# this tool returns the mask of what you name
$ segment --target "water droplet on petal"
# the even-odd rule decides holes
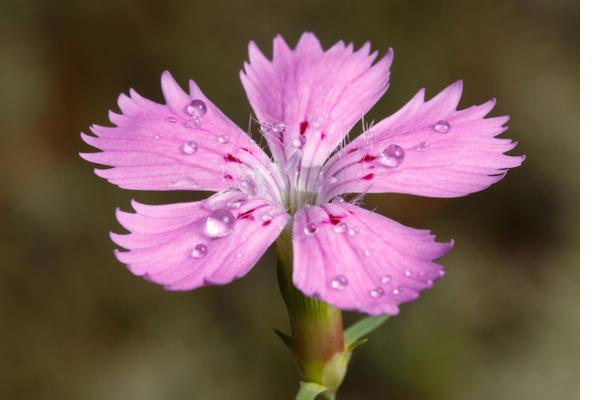
[[[409,277],[412,276],[412,271],[409,269],[408,268],[405,272],[405,276]]]
[[[442,277],[445,275],[445,271],[443,270],[439,270],[438,273],[439,276]]]
[[[207,107],[203,100],[197,99],[193,99],[188,105],[185,110],[188,115],[194,117],[198,118],[202,118],[206,113],[207,111]]]
[[[337,196],[335,197],[330,201],[333,203],[345,203],[345,199],[341,196]]]
[[[402,288],[398,287],[392,290],[392,294],[396,296],[397,296],[401,295],[402,291]]]
[[[325,121],[325,116],[321,114],[319,114],[313,119],[311,124],[310,125],[314,127],[316,129],[320,128],[324,123]]]
[[[388,275],[386,275],[381,278],[381,283],[385,285],[385,284],[389,284],[392,280],[392,278]]]
[[[201,258],[205,256],[208,252],[208,247],[204,244],[197,244],[192,251],[192,254],[191,254],[193,258]]]
[[[333,184],[337,183],[338,179],[334,176],[331,176],[328,180],[329,184]]]
[[[172,116],[169,116],[165,118],[165,122],[166,121],[170,123],[175,123],[177,122],[177,118]]]
[[[347,224],[342,222],[335,225],[333,229],[335,233],[345,233],[347,230]]]
[[[206,235],[210,237],[215,238],[225,237],[229,235],[233,232],[235,224],[235,217],[229,210],[225,209],[218,209],[211,212],[206,219],[204,228]]]
[[[155,135],[154,138],[156,140],[160,140],[162,138],[161,135]]]
[[[271,215],[267,214],[263,214],[261,218],[262,220],[262,221],[266,222],[268,221],[272,221],[273,217]]]
[[[188,128],[193,129],[199,129],[201,126],[201,119],[197,117],[192,117],[186,121],[184,125]]]
[[[238,209],[243,204],[243,200],[239,199],[235,199],[237,200],[233,200],[227,203],[227,207],[231,209]]]
[[[336,277],[331,280],[330,285],[331,288],[339,291],[344,289],[348,284],[348,280],[346,276],[344,275],[337,275]]]
[[[243,253],[239,252],[236,254],[236,258],[238,258],[238,259],[243,257]]]
[[[374,252],[370,249],[365,249],[363,252],[364,255],[367,256],[367,257],[372,255],[373,253]]]
[[[228,139],[227,137],[223,135],[219,135],[217,138],[217,142],[220,144],[224,144],[228,143]]]
[[[395,144],[391,144],[386,147],[381,153],[379,159],[379,163],[384,166],[393,168],[399,166],[403,162],[405,154],[403,148]]]
[[[287,127],[283,122],[279,122],[271,125],[271,130],[275,133],[283,133],[286,131]]]
[[[417,146],[417,150],[418,152],[422,152],[426,151],[429,146],[429,143],[425,141],[423,141]]]
[[[380,287],[376,287],[369,292],[369,295],[373,298],[379,298],[385,294],[385,291]]]
[[[309,236],[313,236],[317,231],[317,229],[318,229],[316,224],[312,222],[310,222],[305,225],[304,230],[305,235]]]
[[[301,148],[303,145],[303,140],[299,138],[296,138],[292,140],[292,146],[296,148]]]
[[[358,227],[354,226],[349,229],[348,233],[350,236],[354,236],[355,234],[359,233],[360,229]]]
[[[191,155],[196,153],[198,149],[198,143],[195,141],[187,141],[182,147],[182,151],[187,155]]]
[[[434,124],[433,128],[436,132],[445,134],[449,132],[451,128],[450,124],[447,121],[443,120],[439,120]]]

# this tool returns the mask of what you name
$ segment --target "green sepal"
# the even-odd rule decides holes
[[[346,343],[354,343],[376,329],[389,319],[389,316],[385,315],[385,316],[368,317],[361,320],[356,323],[344,331],[344,338]]]
[[[329,389],[325,387],[311,382],[300,382],[300,388],[296,396],[295,400],[313,400],[317,398],[321,394]]]

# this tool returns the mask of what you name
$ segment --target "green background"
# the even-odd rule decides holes
[[[107,108],[116,109],[116,96],[131,87],[149,97],[160,101],[159,73],[169,68],[182,83],[191,77],[231,119],[245,129],[250,111],[237,76],[252,38],[269,54],[273,35],[280,32],[292,44],[304,30],[312,30],[328,47],[340,38],[360,44],[369,39],[375,49],[395,48],[390,89],[367,118],[378,120],[396,110],[423,86],[430,96],[457,79],[465,79],[462,107],[497,97],[494,115],[511,114],[509,136],[520,143],[514,154],[527,153],[527,162],[489,190],[460,199],[431,199],[392,194],[367,196],[366,206],[410,226],[432,229],[443,240],[456,239],[456,248],[442,260],[447,272],[444,279],[371,336],[370,343],[356,352],[339,399],[464,400],[528,399],[562,400],[579,398],[579,249],[579,2],[563,0],[347,1],[334,2],[202,1],[2,1],[0,13],[0,399],[113,399],[289,399],[298,386],[290,355],[273,334],[271,328],[287,329],[286,315],[276,287],[273,252],[269,252],[246,278],[224,287],[211,287],[185,293],[169,293],[132,275],[113,258],[109,230],[121,231],[113,215],[117,206],[127,209],[129,198],[159,204],[199,198],[191,193],[156,193],[123,191],[97,178],[76,153],[89,150],[78,134],[92,123],[107,124]]]

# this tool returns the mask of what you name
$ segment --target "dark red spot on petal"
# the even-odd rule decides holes
[[[325,132],[321,132],[320,138],[322,139],[320,140],[324,140],[326,136]]]
[[[262,224],[262,226],[266,226],[270,225],[272,221],[270,220],[266,220],[268,221],[264,221]]]
[[[362,177],[363,180],[371,180],[373,179],[375,175],[373,173],[369,173],[371,174],[368,174]]]
[[[329,223],[333,225],[336,225],[340,223],[341,221],[345,216],[342,215],[338,216],[330,214],[329,215]]]
[[[226,174],[225,176],[224,174],[224,179],[231,180],[233,180],[234,179],[232,175],[228,174]]]
[[[360,162],[368,162],[373,161],[377,159],[378,158],[374,156],[369,154],[365,154],[360,160]]]
[[[231,162],[242,163],[242,161],[238,158],[229,153],[225,155],[224,158],[226,161]]]
[[[242,150],[247,152],[251,154],[253,154],[251,150],[245,147],[242,147]]]
[[[306,121],[301,121],[299,129],[300,135],[304,135],[308,127],[308,122]]]
[[[254,220],[254,218],[252,214],[256,209],[257,208],[252,208],[242,213],[238,214],[237,219],[245,219]]]
[[[359,149],[357,148],[353,148],[351,149],[346,153],[349,154],[350,154],[357,151]]]

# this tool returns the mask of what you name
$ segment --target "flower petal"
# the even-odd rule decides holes
[[[339,144],[355,124],[376,102],[388,88],[389,70],[392,59],[391,48],[379,62],[373,65],[377,53],[370,53],[370,44],[366,43],[360,50],[353,52],[353,45],[339,42],[324,52],[317,38],[311,33],[303,33],[295,49],[291,50],[281,36],[274,38],[273,60],[269,61],[252,41],[249,46],[249,60],[240,76],[250,102],[260,122],[272,152],[277,161],[286,161],[302,147],[302,166],[321,165]]]
[[[265,200],[255,198],[249,199],[241,191],[227,191],[215,195],[208,199],[197,202],[155,206],[145,205],[132,201],[135,213],[128,213],[117,210],[117,219],[131,234],[111,234],[112,241],[130,251],[115,251],[117,258],[127,266],[135,275],[143,275],[146,279],[162,285],[171,290],[189,290],[209,284],[224,284],[243,276],[251,269],[284,228],[289,218],[288,214]],[[215,210],[226,215],[230,213],[234,218],[226,230],[210,228],[209,215],[215,216]]]
[[[293,237],[294,254],[293,281],[296,287],[308,296],[319,298],[332,305],[344,310],[356,310],[373,315],[397,313],[399,304],[414,300],[422,290],[430,288],[435,280],[443,275],[442,267],[432,261],[450,250],[454,243],[438,243],[429,231],[409,228],[380,215],[347,203],[337,203],[308,207],[297,212],[294,218]]]
[[[457,81],[429,101],[424,101],[424,90],[419,91],[416,96],[399,111],[375,125],[350,143],[328,162],[325,168],[327,186],[322,189],[322,199],[330,199],[339,194],[357,192],[395,192],[435,197],[457,197],[483,190],[504,177],[507,169],[519,166],[524,160],[525,156],[510,156],[503,154],[515,148],[516,143],[509,139],[501,139],[495,137],[505,131],[508,117],[483,118],[494,108],[495,100],[461,110],[456,109],[462,93],[462,81]]]
[[[144,98],[131,89],[130,96],[120,94],[118,104],[123,114],[110,113],[110,119],[117,127],[92,126],[91,130],[97,137],[82,134],[83,141],[103,151],[80,154],[85,160],[114,168],[95,170],[98,175],[123,188],[147,190],[221,190],[231,187],[243,187],[243,182],[254,181],[258,172],[270,179],[271,174],[265,173],[271,165],[267,156],[258,145],[232,122],[203,94],[195,83],[190,80],[190,94],[183,91],[168,71],[162,74],[162,88],[167,105],[156,103]],[[268,187],[274,183],[266,182]]]

